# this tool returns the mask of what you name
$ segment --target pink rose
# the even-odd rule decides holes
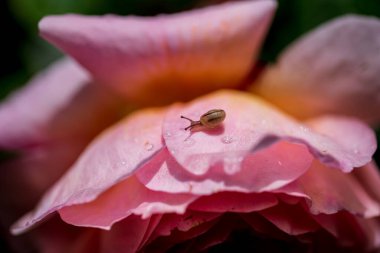
[[[34,80],[29,86],[14,95],[0,107],[0,148],[21,152],[18,157],[2,165],[9,177],[1,182],[12,195],[1,193],[1,222],[7,226],[68,168],[65,173],[44,195],[35,209],[14,223],[11,228],[12,234],[20,234],[36,226],[25,235],[42,252],[198,252],[215,249],[237,250],[240,244],[252,251],[277,252],[285,248],[298,252],[359,252],[372,251],[380,248],[380,193],[377,189],[380,177],[372,157],[376,149],[376,138],[373,131],[367,124],[378,125],[380,121],[379,109],[380,60],[373,56],[378,49],[380,21],[372,18],[349,16],[334,20],[301,39],[284,52],[277,64],[267,67],[255,81],[249,75],[276,6],[273,0],[260,0],[229,3],[183,13],[150,18],[109,16],[89,17],[75,15],[53,16],[45,18],[39,23],[42,36],[79,62],[89,74],[69,59],[65,59]],[[226,114],[225,120],[213,129],[203,126],[186,131],[189,122],[180,115],[196,120],[211,109],[223,109]],[[164,107],[142,109],[127,113],[138,106],[168,105]],[[109,126],[123,114],[128,114],[116,124]],[[15,245],[22,251],[30,247],[26,245]],[[178,100],[191,102],[170,104]]]

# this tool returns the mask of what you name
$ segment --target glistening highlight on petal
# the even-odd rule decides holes
[[[92,74],[94,78],[106,85],[110,85],[131,100],[140,103],[146,104],[171,102],[179,99],[186,100],[193,98],[198,95],[223,87],[236,87],[247,75],[253,64],[272,17],[276,4],[273,0],[232,2],[196,10],[170,15],[162,15],[155,17],[123,17],[115,16],[91,17],[75,15],[53,16],[44,18],[39,25],[41,35],[50,42],[74,58]]]

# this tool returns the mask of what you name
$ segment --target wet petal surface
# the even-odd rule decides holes
[[[355,121],[346,119],[344,132],[348,135],[328,136],[318,132],[318,129],[301,124],[272,107],[256,97],[234,91],[220,91],[200,98],[184,105],[176,105],[169,109],[166,115],[163,126],[163,134],[167,147],[178,163],[190,173],[196,175],[205,174],[211,167],[219,162],[228,163],[227,159],[236,160],[230,163],[242,162],[242,158],[248,153],[252,153],[269,146],[279,141],[286,141],[305,145],[313,155],[327,165],[349,172],[355,167],[361,166],[369,162],[376,148],[376,141],[373,131],[368,127]],[[226,118],[223,124],[210,130],[205,127],[192,131],[184,130],[189,125],[188,121],[179,117],[183,115],[194,120],[199,120],[202,114],[212,109],[223,109],[226,113]],[[330,128],[341,126],[340,122],[332,118],[326,125]],[[352,147],[356,146],[365,147],[360,154]],[[367,138],[359,138],[363,133]],[[230,171],[226,173],[232,174],[237,171]],[[360,126],[360,132],[355,130]],[[345,138],[344,142],[341,138]]]

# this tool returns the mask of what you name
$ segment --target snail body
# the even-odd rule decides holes
[[[190,121],[190,125],[189,126],[184,129],[186,130],[190,130],[196,126],[200,126],[208,128],[214,128],[220,125],[224,120],[226,116],[226,114],[224,110],[220,109],[212,109],[202,115],[198,121],[195,121],[186,117],[182,116],[180,117]]]

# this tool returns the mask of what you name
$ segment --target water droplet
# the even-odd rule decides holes
[[[308,127],[301,125],[300,128],[301,131],[305,132],[309,132],[310,130]]]
[[[153,149],[154,145],[149,142],[145,142],[144,147],[145,150],[150,151]]]
[[[233,142],[233,138],[230,136],[225,136],[220,140],[225,144],[229,144]]]
[[[194,139],[190,138],[186,138],[184,141],[185,146],[189,146],[188,147],[193,145],[195,143]]]
[[[170,153],[173,155],[176,154],[176,150],[172,149],[171,151],[170,149]]]
[[[278,163],[281,167],[282,166],[282,162],[280,161],[278,161]]]
[[[233,175],[231,174],[235,174],[240,171],[241,167],[241,163],[243,160],[243,158],[239,156],[228,156],[224,158],[224,171],[228,174]]]
[[[168,131],[167,130],[164,134],[164,135],[165,138],[169,138],[173,135]]]
[[[121,161],[121,165],[126,165],[126,161]]]

